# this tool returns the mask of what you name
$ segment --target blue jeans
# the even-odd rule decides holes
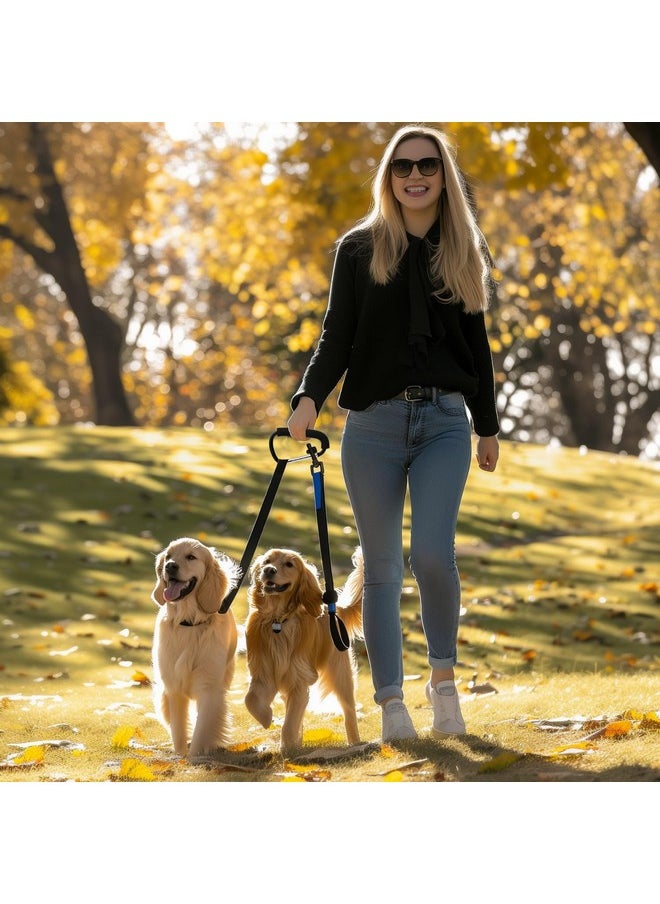
[[[341,456],[343,473],[363,552],[365,572],[363,608],[364,633],[377,703],[390,697],[403,697],[403,644],[400,610],[404,571],[403,554],[403,521],[406,492],[409,487],[411,522],[409,565],[419,588],[422,624],[427,644],[428,662],[432,668],[451,668],[455,665],[460,603],[460,581],[455,558],[455,536],[459,509],[471,461],[471,429],[462,395],[456,392],[439,393],[436,401],[416,401],[392,400],[377,402],[364,411],[348,411],[341,444]]]

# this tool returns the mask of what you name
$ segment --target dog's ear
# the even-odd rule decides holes
[[[162,551],[158,555],[155,562],[156,582],[152,594],[152,599],[157,605],[162,606],[165,604],[165,599],[163,593],[166,585],[163,576],[163,568],[166,557],[166,551]]]
[[[257,575],[262,566],[263,559],[263,555],[254,559],[250,567],[249,572],[249,578],[251,584],[255,584],[257,579]]]
[[[321,589],[316,568],[303,560],[300,560],[299,579],[295,589],[295,593],[296,603],[302,606],[312,617],[317,618],[322,614],[322,606],[323,602]]]
[[[213,550],[209,550],[209,555],[206,564],[206,570],[203,578],[196,589],[196,598],[200,607],[204,612],[213,613],[218,611],[223,600],[229,591],[236,583],[238,576],[238,568],[231,560]]]

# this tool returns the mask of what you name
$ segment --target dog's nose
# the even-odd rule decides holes
[[[271,577],[277,574],[277,568],[272,565],[266,565],[263,569],[263,577]]]
[[[169,575],[174,575],[178,571],[178,567],[177,563],[173,560],[167,560],[165,564],[165,572]]]

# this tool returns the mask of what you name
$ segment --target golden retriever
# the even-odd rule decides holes
[[[232,560],[195,539],[186,537],[174,540],[157,556],[155,566],[157,576],[152,598],[160,608],[155,621],[153,645],[154,702],[159,720],[169,729],[175,753],[192,757],[210,754],[228,742],[230,721],[226,703],[226,695],[233,677],[237,639],[236,623],[231,611],[219,615],[218,610],[223,599],[238,580],[238,568]],[[192,721],[189,711],[192,702],[197,710],[191,738]]]
[[[309,702],[310,687],[318,681],[322,697],[334,692],[342,708],[348,742],[352,745],[360,742],[355,705],[356,665],[352,646],[347,652],[335,648],[330,631],[329,616],[324,606],[317,570],[298,553],[288,549],[270,549],[253,563],[248,594],[249,609],[246,624],[247,659],[250,681],[245,704],[251,715],[267,729],[272,723],[272,703],[278,691],[284,700],[285,714],[281,735],[281,751],[284,755],[302,747],[303,718]],[[354,567],[338,600],[337,611],[351,638],[361,636],[362,618],[363,569],[361,551],[358,547],[353,557]]]

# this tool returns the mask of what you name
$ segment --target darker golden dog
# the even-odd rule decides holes
[[[343,652],[336,648],[331,637],[328,614],[324,605],[317,570],[296,552],[286,549],[271,549],[253,563],[248,594],[249,610],[246,625],[247,658],[250,681],[245,703],[248,710],[265,728],[272,724],[272,702],[279,691],[285,703],[285,715],[281,736],[281,752],[287,753],[301,747],[303,718],[309,701],[310,687],[318,681],[321,694],[334,693],[342,707],[348,743],[355,744],[360,742],[355,705],[356,665],[352,649]],[[337,614],[344,623],[351,638],[361,636],[363,577],[362,557],[359,548],[353,558],[354,567],[338,600]]]
[[[173,541],[156,557],[156,583],[151,597],[160,608],[156,619],[153,644],[154,695],[157,716],[170,731],[175,753],[192,757],[211,753],[227,743],[230,722],[226,704],[226,695],[233,677],[237,635],[235,619],[230,611],[221,615],[218,610],[223,599],[238,580],[238,568],[232,560],[192,538],[185,537]],[[196,717],[191,737],[190,703],[196,707]]]

